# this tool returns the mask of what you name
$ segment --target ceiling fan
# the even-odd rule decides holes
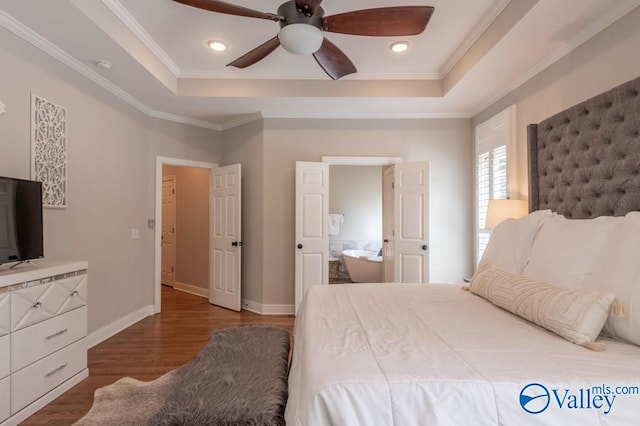
[[[278,35],[228,64],[238,68],[245,68],[254,64],[263,59],[281,45],[290,52],[296,54],[312,54],[319,65],[332,79],[336,80],[346,75],[357,72],[355,65],[337,46],[324,37],[323,31],[353,35],[370,36],[407,36],[420,34],[424,31],[434,10],[432,6],[403,6],[376,8],[353,11],[324,17],[324,10],[320,5],[323,0],[289,0],[279,6],[276,14],[263,12],[217,0],[173,0],[179,3],[209,11],[240,16],[271,20],[279,23],[281,28]]]

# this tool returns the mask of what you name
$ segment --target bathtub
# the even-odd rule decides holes
[[[342,253],[345,265],[352,282],[361,283],[370,283],[383,282],[382,256],[377,256],[377,252],[374,252],[362,250],[344,250]]]

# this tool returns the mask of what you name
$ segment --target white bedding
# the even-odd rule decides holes
[[[452,285],[359,284],[349,285],[314,286],[308,291],[296,319],[293,359],[289,379],[289,397],[286,409],[287,426],[356,425],[510,425],[535,424],[562,425],[640,425],[640,395],[595,395],[591,386],[610,386],[614,393],[617,386],[640,387],[640,346],[606,340],[605,352],[595,352],[573,344],[547,331],[492,305],[483,299]],[[520,394],[524,387],[533,382],[544,386],[531,386],[523,394],[531,396],[543,395],[524,406],[531,411],[540,411],[548,400],[549,406],[539,414],[529,414],[520,406]]]

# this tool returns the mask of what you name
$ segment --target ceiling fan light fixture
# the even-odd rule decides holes
[[[207,42],[207,44],[212,50],[216,51],[221,52],[226,50],[228,46],[223,42],[215,40],[212,40]]]
[[[406,51],[409,47],[409,43],[405,41],[399,41],[391,44],[390,47],[391,50],[396,53],[401,53]]]
[[[319,50],[324,39],[322,31],[318,28],[312,25],[300,23],[286,25],[281,29],[278,35],[281,44],[284,49],[291,53],[301,55],[314,53]]]

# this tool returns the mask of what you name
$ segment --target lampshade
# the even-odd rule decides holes
[[[297,24],[290,24],[282,27],[278,35],[281,44],[284,49],[294,54],[308,54],[315,53],[321,46],[324,39],[322,31],[318,28],[312,25],[299,23]]]
[[[493,229],[500,223],[509,218],[518,218],[526,216],[528,213],[528,202],[525,200],[503,199],[493,199],[489,201],[485,223],[484,229]]]

